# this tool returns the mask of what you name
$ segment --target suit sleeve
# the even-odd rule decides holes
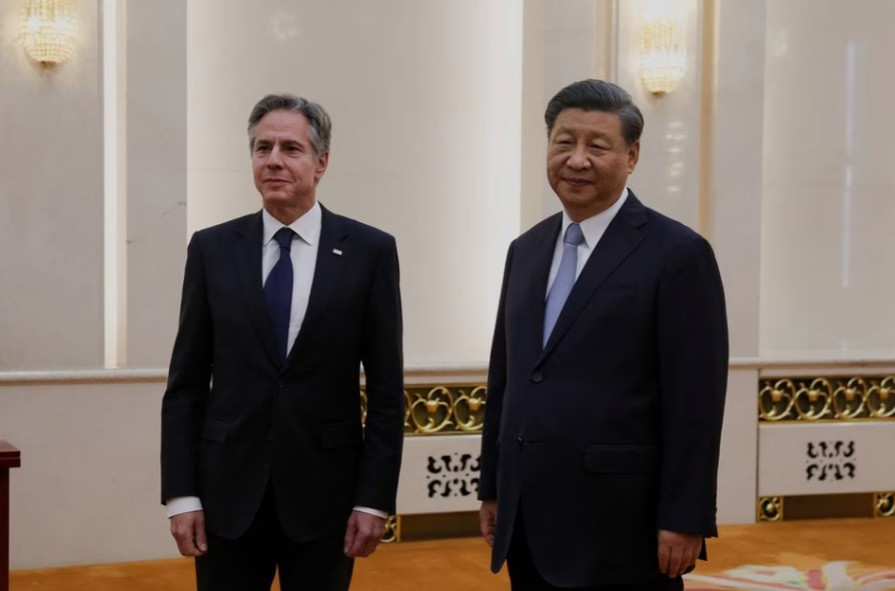
[[[389,236],[389,242],[383,250],[373,272],[365,313],[361,356],[366,380],[367,410],[364,439],[364,448],[360,466],[355,505],[394,513],[403,442],[404,404],[402,329],[402,317],[397,248],[394,239]]]
[[[661,417],[661,462],[658,523],[660,529],[711,537],[717,535],[716,518],[717,474],[720,439],[728,371],[728,338],[725,299],[719,270],[710,245],[700,236],[683,245],[670,261],[660,281],[657,310]]]
[[[205,277],[199,240],[195,234],[189,243],[183,285],[179,324],[169,370],[167,387],[162,400],[161,423],[161,482],[162,504],[171,498],[188,496],[201,497],[197,471],[200,436],[207,398],[209,394],[213,354],[212,322],[207,297]]]
[[[507,286],[510,274],[513,252],[512,243],[507,254],[491,350],[487,382],[487,398],[481,445],[480,474],[478,498],[483,501],[497,499],[497,466],[499,433],[504,395],[507,382],[505,305]]]

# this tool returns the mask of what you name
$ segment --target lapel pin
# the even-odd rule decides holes
[[[338,249],[333,249],[333,253],[339,256],[341,256],[342,255],[342,251]]]

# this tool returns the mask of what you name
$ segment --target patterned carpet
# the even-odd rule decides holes
[[[686,589],[690,591],[762,590],[776,591],[783,590],[868,590],[895,589],[895,569],[864,568],[858,563],[843,561],[835,561],[824,564],[819,568],[802,570],[789,566],[746,565],[715,575],[705,575],[693,574],[686,577]]]

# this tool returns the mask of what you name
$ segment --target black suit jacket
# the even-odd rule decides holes
[[[394,513],[403,437],[403,386],[402,331],[397,252],[394,239],[383,232],[323,209],[319,249],[307,313],[287,360],[278,351],[262,291],[262,218],[259,212],[195,233],[188,248],[179,325],[162,406],[162,501],[179,496],[199,496],[203,502],[207,529],[223,537],[237,538],[249,527],[268,482],[272,479],[278,513],[286,533],[297,542],[344,533],[347,519],[355,504]],[[368,405],[366,428],[362,430],[359,379],[361,362],[364,367]]]
[[[642,205],[631,192],[584,266],[545,347],[541,343],[548,276],[562,215],[553,215],[515,240],[509,247],[489,370],[487,408],[482,441],[481,500],[498,500],[498,518],[491,567],[496,573],[505,559],[518,510],[523,512],[532,558],[544,578],[556,586],[584,587],[657,580],[657,529],[714,536],[717,465],[728,361],[726,310],[719,271],[710,245],[692,230]]]

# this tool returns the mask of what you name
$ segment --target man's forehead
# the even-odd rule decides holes
[[[286,110],[277,110],[269,113],[260,119],[257,125],[258,129],[281,131],[286,130],[306,131],[309,127],[308,121],[302,114]]]
[[[600,135],[613,134],[621,129],[621,119],[617,112],[598,110],[586,110],[578,108],[569,108],[560,112],[554,122],[552,133],[589,131]]]
[[[305,119],[302,115],[285,111],[277,111],[269,114],[260,120],[255,130],[255,138],[260,139],[278,140],[281,141],[291,139],[297,141],[304,141],[309,139],[309,133],[310,129]],[[277,116],[281,113],[285,116]],[[290,115],[296,115],[292,118]]]

